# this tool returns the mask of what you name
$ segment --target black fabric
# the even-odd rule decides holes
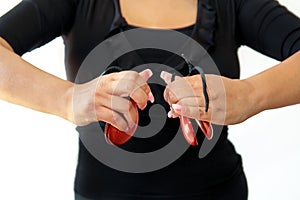
[[[282,60],[286,58],[294,53],[299,50],[299,39],[300,33],[299,20],[296,16],[289,12],[275,1],[265,0],[256,1],[250,0],[241,0],[238,10],[237,18],[238,24],[238,28],[240,32],[241,44],[245,44],[265,54],[278,60]]]
[[[214,188],[214,190],[200,195],[192,195],[181,197],[170,197],[162,196],[158,197],[147,195],[149,196],[141,195],[140,196],[124,195],[120,196],[116,194],[111,195],[107,196],[103,195],[100,199],[111,200],[147,200],[160,199],[164,200],[168,199],[177,200],[216,200],[240,200],[247,199],[248,194],[247,187],[246,177],[245,177],[244,173],[234,175],[231,180],[225,184],[219,185],[220,186]],[[75,196],[75,200],[92,200],[91,198],[87,198],[80,195],[76,193]]]
[[[93,199],[112,199],[116,196],[120,199],[139,199],[146,198],[159,199],[163,197],[171,199],[247,199],[247,188],[243,172],[241,159],[228,139],[227,127],[224,127],[221,137],[213,150],[203,159],[198,158],[199,147],[191,147],[176,161],[167,167],[153,172],[138,174],[124,173],[110,168],[95,159],[80,142],[78,162],[75,184],[75,191],[81,195]],[[208,50],[223,76],[234,78],[239,78],[239,64],[236,50],[242,45],[247,45],[263,53],[279,60],[283,60],[300,49],[300,20],[275,1],[271,0],[199,0],[197,23],[192,27],[196,30],[192,33],[190,29],[177,30],[192,36]],[[0,36],[9,42],[17,54],[21,55],[45,44],[58,36],[63,36],[65,47],[65,57],[66,71],[68,80],[74,82],[77,72],[83,61],[90,51],[112,33],[132,28],[127,25],[118,8],[118,0],[25,0],[5,15],[0,18]],[[133,139],[123,147],[140,153],[141,147],[151,150],[154,145],[158,148],[173,137],[171,130],[163,130],[163,132],[149,141],[145,142]],[[148,49],[138,52],[141,59],[137,63],[146,63],[151,61],[164,62],[170,56],[168,52],[156,51]],[[160,103],[167,109],[168,105],[164,102],[162,94],[163,88],[151,84],[156,101]],[[168,118],[167,127],[179,127],[179,122]],[[119,58],[116,62],[123,67],[130,64],[127,59]],[[146,116],[141,111],[142,123],[147,124]],[[199,143],[204,139],[203,135],[197,134]],[[174,58],[173,63],[180,63],[180,58]],[[162,140],[161,144],[158,140]]]
[[[66,1],[56,0],[45,1],[35,0],[24,0],[19,4],[11,11],[1,17],[0,24],[0,36],[7,40],[17,54],[21,55],[25,53],[43,45],[57,37],[61,35],[72,26],[72,22],[75,14],[75,3],[71,0]]]

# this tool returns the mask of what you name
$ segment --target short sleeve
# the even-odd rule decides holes
[[[45,44],[57,37],[62,35],[72,26],[73,16],[75,12],[75,8],[76,6],[74,0],[24,0],[21,2],[11,10],[0,18],[0,36],[4,38],[12,47],[17,54],[22,55],[27,52],[32,50]]]
[[[238,34],[240,41],[240,43],[248,46],[262,53],[278,60],[283,60],[300,50],[300,19],[276,1],[272,0],[237,0],[237,8]]]

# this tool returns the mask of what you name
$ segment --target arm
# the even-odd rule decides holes
[[[276,108],[299,103],[300,101],[299,73],[300,69],[300,19],[273,0],[235,0],[236,4],[237,26],[236,34],[238,43],[242,45],[247,45],[256,50],[264,54],[283,62],[263,72],[244,80],[234,80],[223,77],[219,77],[212,75],[207,75],[207,80],[210,99],[210,108],[208,113],[204,112],[204,104],[201,87],[197,85],[193,87],[193,83],[199,83],[200,76],[189,77],[185,79],[192,88],[194,93],[184,94],[178,90],[179,84],[174,82],[168,86],[165,92],[165,99],[171,104],[179,104],[182,109],[176,110],[177,114],[182,114],[189,117],[212,122],[218,124],[226,124],[226,125],[239,123],[264,110]],[[192,99],[187,97],[193,94],[200,95]],[[188,91],[191,87],[184,90]]]
[[[46,0],[30,0],[26,1],[22,1],[11,10],[0,18],[0,99],[28,107],[40,111],[56,115],[70,120],[69,112],[70,108],[67,97],[69,94],[65,91],[72,86],[72,83],[65,81],[47,73],[35,67],[21,58],[20,56],[25,53],[43,45],[67,31],[70,26],[74,12],[75,6],[72,0],[61,1],[57,0],[52,1]]]
[[[39,111],[59,116],[69,121],[78,125],[86,125],[92,122],[99,121],[105,121],[124,131],[136,121],[134,119],[136,114],[132,108],[133,104],[122,96],[130,96],[137,104],[141,110],[146,106],[148,99],[153,101],[153,95],[149,97],[150,89],[146,82],[151,77],[152,73],[150,70],[145,70],[139,73],[132,71],[127,71],[105,75],[104,76],[83,84],[75,84],[52,75],[37,68],[25,61],[19,56],[14,53],[10,45],[0,37],[0,99]],[[74,92],[76,87],[76,95]]]
[[[299,56],[300,44],[300,19],[276,1],[272,0],[236,0],[237,4],[237,33],[240,42],[264,54],[283,62],[265,71],[247,79],[242,82],[251,87],[246,90],[251,101],[249,105],[252,105],[253,109],[248,111],[249,113],[244,116],[244,119],[264,110],[276,108],[299,103],[299,81],[300,60]]]
[[[226,109],[222,110],[222,112],[226,113],[225,124],[234,124],[242,122],[255,115],[263,111],[296,104],[300,103],[300,51],[299,51],[279,64],[249,78],[242,80],[234,80],[222,77],[222,81],[225,89],[226,102]],[[221,100],[225,99],[222,97],[223,93],[219,91],[218,96]],[[217,115],[222,115],[220,111]],[[215,105],[218,105],[222,102],[220,102]]]
[[[258,107],[260,111],[287,106],[300,103],[300,51],[299,51],[281,63],[265,71],[244,80],[246,82],[253,88],[252,94],[249,96],[253,96],[253,101]]]
[[[198,75],[183,78],[177,77],[174,82],[170,83],[165,91],[164,96],[169,105],[173,105],[173,117],[177,117],[178,115],[182,115],[200,120],[207,121],[217,124],[227,125],[240,123],[253,116],[265,110],[277,108],[300,103],[300,51],[281,63],[263,72],[243,80],[231,79],[222,76],[210,75],[206,75],[210,104],[208,112],[205,112],[205,102],[202,93],[201,77]],[[164,72],[161,77],[167,82],[171,78],[171,74]],[[173,104],[179,105],[174,106]]]
[[[295,53],[300,50],[300,19],[275,0],[235,0],[237,9],[236,14],[237,21],[236,22],[236,36],[239,45],[246,45],[261,53],[277,60],[282,61],[293,55]]]
[[[4,39],[0,38],[0,99],[17,104],[43,112],[56,115],[68,120],[72,121],[70,116],[71,106],[71,89],[73,85],[72,83],[61,79],[45,72],[37,68],[25,61],[19,56],[13,52],[12,48]]]
[[[76,13],[76,1],[72,0],[29,0],[23,1],[10,11],[0,18],[0,99],[4,100],[43,112],[59,116],[78,125],[86,125],[92,122],[99,121],[104,121],[113,125],[123,131],[132,126],[135,121],[136,113],[130,100],[123,98],[125,96],[130,96],[136,103],[140,109],[144,108],[147,102],[150,89],[146,82],[151,75],[151,70],[146,70],[140,73],[129,71],[105,75],[83,84],[74,84],[68,81],[60,79],[37,68],[22,59],[20,56],[25,53],[43,45],[55,38],[64,34],[71,28]],[[112,106],[112,99],[115,103]]]

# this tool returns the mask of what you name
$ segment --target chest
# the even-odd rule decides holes
[[[188,26],[195,23],[197,15],[198,7],[198,0],[184,0],[186,1],[178,0],[142,0],[144,1],[136,0],[117,0],[120,6],[120,11],[123,16],[129,24],[140,27],[157,28],[163,28],[174,29]]]
[[[108,33],[115,18],[116,12],[113,0],[78,0],[76,16],[75,16],[73,25],[69,32],[64,36],[66,60],[66,66],[67,76],[69,80],[73,81],[82,63],[88,54],[99,44],[104,41]],[[207,40],[206,36],[211,36],[214,43],[213,47],[209,49],[209,53],[218,67],[220,72],[222,75],[234,78],[238,78],[239,74],[239,65],[237,55],[237,47],[235,33],[235,28],[234,7],[233,0],[226,0],[222,1],[212,0],[212,7],[216,13],[215,24],[211,27],[206,27],[207,23],[210,19],[208,9],[202,10],[201,19],[208,19],[208,21],[199,20],[199,32],[204,33],[203,38],[202,36],[196,41],[203,45],[203,41]],[[131,14],[136,13],[133,11],[129,12],[129,14],[123,16],[129,19]],[[120,6],[122,12],[125,13],[129,11]]]

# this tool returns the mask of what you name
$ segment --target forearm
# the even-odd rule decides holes
[[[19,56],[12,52],[11,48],[0,41],[0,99],[16,104],[20,105],[39,111],[59,116],[70,121],[71,116],[72,96],[71,92],[73,84],[72,83],[61,79],[43,71],[37,68],[25,61]]]
[[[252,92],[249,96],[252,98],[253,104],[259,109],[258,112],[269,109],[277,108],[300,103],[300,51],[281,63],[267,70],[249,78],[244,80],[246,82],[252,87]]]

